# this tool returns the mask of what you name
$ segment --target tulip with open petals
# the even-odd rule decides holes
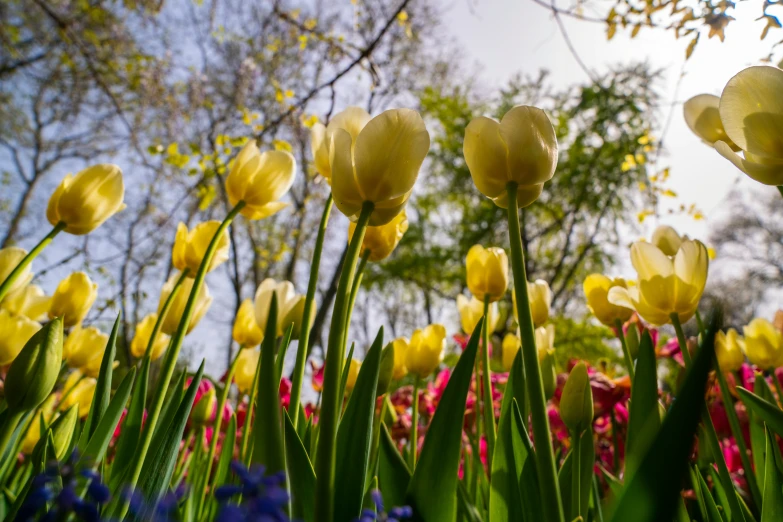
[[[731,140],[727,135],[720,117],[719,109],[720,99],[718,96],[707,94],[702,94],[693,97],[686,101],[683,105],[684,118],[690,130],[706,143],[711,146],[720,141],[725,142],[732,150],[736,151],[741,150]]]
[[[190,232],[184,223],[179,223],[172,251],[172,263],[176,269],[182,271],[187,268],[189,277],[195,277],[210,243],[220,226],[221,222],[214,220],[197,224]],[[221,235],[207,271],[208,272],[213,270],[229,258],[230,242],[227,228]]]
[[[465,130],[464,155],[474,183],[480,192],[503,208],[507,207],[507,185],[511,182],[517,183],[517,207],[522,208],[528,206],[540,196],[544,183],[553,177],[557,163],[558,146],[554,128],[545,113],[540,109],[528,106],[516,106],[506,113],[500,123],[486,117],[479,117],[472,120]]]
[[[352,106],[335,115],[326,126],[320,123],[315,123],[311,129],[311,147],[315,168],[327,181],[331,182],[332,171],[330,163],[332,136],[335,129],[339,128],[344,130],[350,134],[351,138],[355,141],[360,132],[372,117],[363,108]]]
[[[346,382],[345,391],[347,395],[352,391],[355,386],[361,366],[361,362],[359,360],[352,358],[349,363],[349,367]]]
[[[508,259],[504,249],[497,247],[484,248],[480,245],[474,245],[468,252],[466,259],[467,279],[467,287],[477,299],[483,302],[487,297],[491,303],[497,301],[503,297],[507,291],[509,280],[509,272]]]
[[[70,367],[82,370],[82,372],[88,374],[93,372],[87,370],[95,370],[97,359],[97,368],[99,369],[103,354],[108,342],[108,335],[102,332],[93,326],[83,328],[77,325],[69,334],[63,345],[63,360],[67,361]]]
[[[41,324],[28,318],[25,316],[13,314],[4,309],[0,309],[0,347],[0,366],[4,366],[10,364],[17,356],[30,338],[41,329]]]
[[[670,323],[672,314],[677,314],[679,320],[682,324],[694,315],[706,285],[708,270],[708,255],[706,247],[699,241],[685,240],[673,258],[668,256],[656,246],[646,242],[635,242],[631,248],[631,261],[638,274],[638,285],[627,288],[617,286],[610,289],[608,299],[610,303],[636,310],[643,319],[652,324],[658,326]]]
[[[744,362],[744,355],[740,345],[741,340],[736,330],[730,327],[725,334],[722,330],[715,333],[715,352],[721,372],[733,372],[738,370]]]
[[[162,322],[161,330],[168,335],[173,335],[178,329],[186,305],[193,287],[194,279],[185,278],[174,298],[169,309]],[[197,295],[190,322],[186,333],[190,333],[194,329],[210,307],[212,300],[207,284],[203,282]],[[181,274],[175,271],[164,285],[161,292],[157,314],[160,313]]]
[[[251,389],[258,364],[260,355],[260,350],[256,348],[255,349],[245,348],[237,356],[236,368],[234,376],[234,380],[241,394],[246,393]]]
[[[396,109],[386,111],[370,120],[355,137],[346,129],[336,128],[332,131],[330,157],[332,193],[336,207],[352,221],[358,221],[364,202],[371,202],[374,207],[369,219],[369,226],[379,226],[388,223],[401,212],[407,203],[420,168],[429,150],[430,138],[421,116],[415,111],[408,109]]]
[[[38,285],[29,285],[10,292],[0,304],[0,309],[4,309],[16,315],[23,315],[34,321],[41,321],[46,317],[49,310],[51,298],[45,295],[43,290]]]
[[[271,216],[284,208],[289,204],[279,201],[290,189],[294,180],[296,169],[296,161],[290,153],[283,151],[275,150],[260,152],[255,141],[251,139],[244,147],[236,158],[225,183],[227,195],[231,205],[236,205],[240,200],[245,202],[245,207],[241,210],[241,214],[250,220],[258,220]]]
[[[409,373],[412,373],[422,379],[427,377],[435,371],[440,363],[446,344],[446,330],[444,326],[439,324],[433,324],[421,329],[415,330],[412,336],[406,352],[406,367]]]
[[[259,345],[262,341],[264,336],[256,320],[253,300],[249,299],[245,299],[240,306],[235,319],[232,331],[232,337],[240,346],[251,347]]]
[[[457,296],[457,306],[463,331],[471,336],[478,322],[484,314],[484,303],[474,297],[469,298],[461,294]],[[489,304],[487,323],[489,333],[496,331],[499,320],[498,304],[494,302]]]
[[[621,278],[611,279],[601,274],[590,274],[584,281],[583,287],[588,307],[600,322],[607,326],[614,327],[617,320],[624,322],[628,320],[633,315],[633,310],[622,306],[618,306],[613,304],[608,301],[608,294],[612,287],[618,287],[627,288],[627,284],[625,280]]]
[[[0,283],[3,283],[10,274],[28,253],[27,251],[18,247],[12,246],[0,249]],[[21,272],[8,290],[9,293],[13,292],[26,286],[32,280],[33,276],[29,263]]]
[[[63,180],[49,199],[46,215],[52,225],[65,223],[65,232],[76,235],[88,234],[125,207],[124,200],[124,186],[121,168],[112,164],[99,164],[81,171],[74,176],[69,174]]]
[[[285,330],[290,324],[284,324],[288,313],[291,308],[296,305],[299,300],[292,283],[288,281],[278,282],[270,278],[266,278],[259,286],[255,295],[255,315],[257,323],[262,332],[265,332],[273,293],[277,298],[277,336],[282,336]]]
[[[780,331],[770,322],[762,318],[755,318],[748,325],[743,328],[744,340],[740,341],[740,345],[743,349],[749,361],[754,364],[762,370],[770,370],[778,367],[783,366],[783,336]]]
[[[404,337],[400,337],[393,341],[394,355],[394,360],[393,379],[396,380],[402,379],[408,372],[406,365],[407,352],[409,343],[408,339]]]
[[[404,208],[401,213],[385,225],[367,227],[360,251],[363,253],[369,250],[369,255],[368,259],[371,261],[379,261],[388,257],[394,250],[408,228],[408,221]],[[356,226],[352,221],[349,225],[348,241],[352,239]]]
[[[81,322],[89,311],[97,297],[98,284],[92,281],[85,272],[75,272],[68,276],[59,283],[52,297],[48,314],[50,318],[62,317],[64,326],[71,327]]]
[[[728,82],[721,95],[719,111],[722,123],[730,140],[743,151],[743,157],[734,152],[730,143],[722,141],[715,142],[715,149],[751,178],[766,185],[783,185],[783,95],[783,70],[769,66],[757,66],[747,68],[736,75]]]
[[[136,326],[135,334],[131,343],[131,354],[138,359],[144,356],[155,324],[158,318],[158,313],[152,313],[144,317]],[[160,358],[163,354],[169,343],[170,339],[169,335],[159,331],[151,348],[150,359],[154,361]]]

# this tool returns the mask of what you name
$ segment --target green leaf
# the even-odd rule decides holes
[[[352,343],[348,353],[347,357],[344,362],[343,370],[341,375],[340,388],[340,392],[339,397],[344,397],[347,383],[348,376],[350,368],[350,361],[352,360],[354,351],[355,345],[356,344]]]
[[[589,503],[592,477],[593,473],[595,458],[595,450],[592,429],[583,431],[579,439],[580,449],[580,482],[581,506],[580,513],[586,513]],[[572,513],[572,481],[573,453],[569,451],[559,471],[558,478],[564,510],[565,513]]]
[[[118,334],[120,322],[120,315],[118,314],[113,326],[111,333],[104,351],[99,374],[97,380],[91,406],[83,428],[78,447],[83,448],[88,444],[108,406],[110,400],[113,369],[113,364],[116,352],[116,342]]]
[[[275,361],[275,367],[276,381],[279,383],[282,377],[282,374],[284,369],[285,357],[290,344],[293,328],[293,323],[285,330]]]
[[[418,463],[408,488],[406,504],[412,507],[414,514],[413,520],[421,522],[452,522],[456,515],[456,494],[462,442],[462,432],[467,394],[470,386],[483,319],[478,323],[470,340],[453,371],[430,424],[425,438]]]
[[[183,432],[195,399],[197,389],[201,381],[204,369],[204,360],[201,364],[191,383],[171,417],[161,417],[161,425],[166,427],[161,429],[160,438],[156,434],[154,442],[158,443],[152,445],[142,468],[138,487],[142,491],[152,507],[168,488],[175,467]]]
[[[256,408],[256,416],[252,431],[252,437],[254,442],[251,463],[265,465],[267,473],[274,473],[285,470],[285,452],[282,430],[279,393],[279,380],[276,380],[275,355],[275,346],[278,311],[277,296],[273,294],[268,315],[265,336],[261,346],[260,373],[257,385]]]
[[[718,321],[713,318],[710,328],[701,345],[679,393],[655,438],[643,458],[639,462],[636,472],[627,484],[615,507],[611,520],[615,522],[659,522],[673,519],[678,508],[681,484],[688,471],[688,462],[692,449],[693,439],[701,417],[701,410],[704,405],[704,391],[714,352],[714,339]]]
[[[373,420],[375,411],[377,388],[383,342],[383,327],[378,333],[360,368],[354,388],[339,424],[336,440],[336,459],[335,476],[340,478],[335,483],[335,496],[333,520],[353,520],[360,515],[364,493],[365,481],[371,448]]]
[[[710,491],[707,483],[698,468],[695,468],[695,473],[699,482],[699,493],[705,505],[709,522],[723,522],[724,519]]]
[[[756,479],[760,487],[763,487],[765,473],[764,469],[765,463],[766,429],[764,421],[760,416],[756,414],[746,405],[746,410],[749,417],[749,425],[751,452]],[[754,389],[758,397],[769,402],[774,401],[768,385],[762,374],[757,374],[755,378]]]
[[[79,460],[79,464],[87,464],[94,466],[102,461],[120,418],[130,395],[135,378],[136,369],[132,367],[121,383],[104,414],[102,415]],[[82,433],[83,440],[86,429]]]
[[[186,371],[183,370],[176,381],[174,386],[169,388],[171,391],[169,397],[161,411],[159,418],[164,420],[173,418],[180,404],[185,393]],[[160,442],[168,426],[166,423],[159,420],[155,428],[151,445],[152,447],[156,447]]]
[[[725,513],[730,512],[730,504],[727,496],[726,491],[721,483],[719,475],[714,466],[708,466],[708,472],[712,480],[715,502],[719,508],[724,519],[725,519]]]
[[[658,408],[658,389],[655,352],[649,333],[645,331],[640,341],[636,369],[636,373],[632,385],[626,442],[625,463],[625,470],[626,483],[641,461],[660,427],[660,418]]]
[[[737,385],[737,391],[745,407],[765,423],[769,429],[780,436],[783,436],[783,413],[778,406]]]
[[[110,489],[116,491],[121,485],[122,477],[133,458],[141,434],[149,377],[150,358],[144,357],[139,376],[135,383],[128,408],[128,412],[124,422],[117,442],[114,459],[111,469]]]
[[[765,461],[765,471],[763,497],[761,515],[761,522],[777,522],[783,519],[783,480],[778,464],[780,458],[775,454],[780,452],[776,440],[769,428],[766,432]]]
[[[315,517],[314,497],[312,493],[315,488],[316,476],[304,445],[297,434],[292,422],[286,411],[284,416],[286,457],[292,498],[293,514],[295,518],[302,519],[306,522],[312,522]]]
[[[387,506],[402,506],[405,502],[405,495],[411,479],[411,474],[405,461],[398,451],[386,425],[382,423],[381,428],[378,471],[379,481],[384,503]]]
[[[459,515],[458,520],[464,520],[468,522],[483,522],[481,516],[476,508],[470,501],[468,492],[463,482],[459,481],[457,490],[458,510]]]

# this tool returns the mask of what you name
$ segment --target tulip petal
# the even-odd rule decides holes
[[[660,276],[664,278],[674,274],[674,269],[672,260],[665,255],[660,249],[653,245],[644,241],[634,242],[631,248],[631,261],[638,274],[640,281],[650,279],[656,276]]]
[[[758,156],[783,159],[783,84],[783,70],[768,66],[757,66],[745,69],[729,80],[721,95],[720,108],[720,116],[726,131],[731,140],[744,150]]]
[[[537,200],[540,196],[543,190],[544,184],[531,185],[519,185],[517,191],[517,208],[525,208]],[[497,197],[492,199],[497,206],[504,209],[508,208],[508,194],[504,191]]]
[[[347,131],[337,128],[332,134],[331,141],[330,161],[332,173],[332,191],[335,204],[341,212],[353,221],[357,220],[363,203],[366,199],[362,193],[356,180],[353,163],[352,141],[350,135]]]
[[[331,180],[331,168],[329,162],[329,141],[327,138],[326,127],[320,123],[315,123],[311,129],[311,150],[315,167],[318,172],[327,180]]]
[[[629,289],[621,287],[612,287],[607,294],[607,298],[610,303],[617,306],[620,306],[631,309],[636,309],[629,293]]]
[[[355,142],[361,131],[372,118],[367,111],[360,107],[354,106],[350,106],[333,117],[328,124],[326,128],[327,134],[332,133],[335,129],[339,128],[348,132],[354,142]]]
[[[361,131],[356,139],[354,153],[356,180],[366,200],[377,202],[401,197],[410,192],[417,178],[419,170],[429,150],[430,138],[421,116],[415,111],[408,109],[395,109],[386,111],[372,119]]]
[[[508,177],[508,150],[500,134],[500,124],[492,119],[484,117],[477,117],[472,120],[466,128],[463,149],[464,157],[476,186],[481,193],[490,198],[496,198],[505,193]]]
[[[508,168],[509,178],[522,185],[535,185],[550,180],[554,174],[557,163],[558,146],[553,126],[543,110],[535,107],[523,106],[518,106],[513,108],[505,114],[500,124],[500,134],[508,150]]]
[[[775,186],[783,184],[783,161],[777,162],[767,160],[767,163],[756,162],[743,158],[734,152],[729,145],[720,141],[715,143],[714,149],[725,158],[732,162],[735,166],[746,174],[751,178],[763,184]]]
[[[245,191],[245,199],[247,203],[259,206],[278,200],[289,191],[295,179],[296,165],[295,158],[289,152],[276,150],[262,152],[258,158],[259,164],[252,181]]]
[[[705,142],[711,146],[718,141],[723,141],[729,143],[733,150],[741,150],[728,138],[720,118],[719,109],[720,97],[708,94],[702,94],[693,97],[686,101],[683,106],[684,119],[690,130]]]

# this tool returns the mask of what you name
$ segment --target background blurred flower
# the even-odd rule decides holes
[[[748,325],[743,328],[744,340],[738,340],[738,341],[749,361],[758,367],[763,370],[769,370],[779,366],[783,366],[783,335],[768,320],[761,318],[755,318]]]
[[[469,298],[461,294],[459,294],[456,301],[462,328],[466,334],[471,335],[484,312],[484,303],[474,297]],[[499,320],[498,304],[494,302],[489,304],[487,324],[490,333],[494,332],[497,328]]]
[[[137,325],[131,344],[131,354],[135,357],[140,358],[144,356],[153,330],[159,316],[155,313],[146,315]],[[161,331],[159,331],[151,349],[150,359],[154,361],[160,358],[169,344],[170,337]]]
[[[81,322],[89,311],[97,297],[98,284],[92,281],[85,272],[75,272],[63,279],[58,285],[50,303],[49,318],[62,317],[65,327],[71,327]]]
[[[25,316],[34,321],[40,321],[45,319],[49,310],[51,298],[46,296],[41,288],[36,285],[28,285],[9,292],[0,305],[0,309],[4,309],[14,314]]]
[[[188,231],[187,226],[183,223],[178,224],[177,230],[172,250],[172,264],[178,270],[183,271],[188,268],[188,277],[195,277],[203,260],[209,245],[221,225],[221,221],[211,220],[196,225],[192,230]],[[209,273],[229,258],[230,244],[228,231],[226,228],[221,235],[207,271]]]
[[[414,374],[423,379],[429,376],[439,365],[446,343],[446,330],[444,326],[439,324],[433,324],[421,329],[415,330],[411,338],[406,354],[406,366],[409,372]]]
[[[353,358],[346,364],[349,364],[348,375],[347,374],[346,384],[345,388],[346,394],[350,394],[354,387],[360,370],[361,364],[359,360]]]
[[[588,307],[600,322],[607,326],[614,327],[617,320],[624,322],[628,320],[633,313],[633,310],[622,306],[618,306],[609,302],[608,295],[611,288],[616,286],[619,287],[627,288],[626,282],[621,278],[611,279],[601,274],[590,274],[583,283],[583,287]]]
[[[25,249],[13,246],[0,249],[0,283],[4,282],[10,274],[28,253]],[[31,269],[31,265],[28,264],[17,277],[17,278],[8,290],[9,293],[24,287],[32,280],[33,276]],[[2,302],[4,303],[8,299],[8,295]]]
[[[85,328],[76,325],[70,332],[63,345],[63,359],[68,362],[70,367],[79,369],[84,373],[96,377],[100,367],[104,352],[108,342],[109,336],[92,326]]]
[[[715,333],[715,351],[721,372],[733,372],[739,369],[744,362],[744,356],[740,344],[740,339],[736,330],[730,327],[725,334],[722,330]]]
[[[389,222],[384,225],[367,227],[360,251],[363,255],[368,249],[370,253],[368,259],[376,262],[387,258],[394,250],[408,228],[408,219],[404,209]],[[349,243],[353,236],[356,226],[356,222],[349,222],[348,239]]]
[[[232,331],[232,338],[241,346],[249,347],[258,346],[263,339],[263,332],[259,327],[255,317],[255,309],[253,300],[249,299],[245,299],[241,304],[237,312]]]
[[[4,366],[10,364],[17,356],[30,338],[41,329],[41,324],[24,316],[13,314],[4,309],[0,309],[0,339],[0,366]]]
[[[167,313],[162,321],[161,330],[168,335],[173,335],[177,330],[185,309],[188,300],[193,288],[194,279],[189,278],[185,278],[174,298]],[[190,322],[186,333],[190,333],[195,328],[206,313],[212,302],[212,297],[206,282],[203,282],[196,297],[195,304]],[[161,291],[157,313],[160,314],[165,303],[172,291],[181,274],[175,271],[164,285]]]
[[[471,293],[483,303],[486,298],[491,302],[497,301],[503,297],[507,291],[509,280],[508,258],[504,250],[498,247],[485,248],[480,245],[474,245],[468,252],[466,257],[467,285]]]

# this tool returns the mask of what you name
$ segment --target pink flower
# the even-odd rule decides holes
[[[282,406],[286,409],[288,409],[290,402],[290,397],[292,385],[291,381],[287,378],[283,377],[280,382],[279,389],[280,402]]]
[[[312,378],[311,380],[313,389],[317,392],[321,392],[323,388],[324,375],[324,371],[325,365],[321,365],[320,367],[316,366],[315,362],[311,360],[310,362],[312,371]]]

